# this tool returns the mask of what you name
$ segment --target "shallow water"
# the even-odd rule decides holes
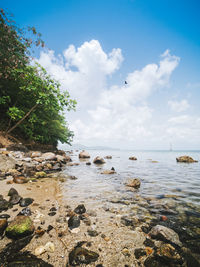
[[[181,202],[194,204],[200,207],[200,162],[188,164],[186,163],[177,163],[175,158],[184,155],[189,155],[195,159],[200,161],[200,151],[183,152],[169,151],[120,151],[114,150],[110,151],[104,150],[102,151],[90,150],[91,162],[95,156],[99,155],[103,157],[107,155],[112,155],[112,159],[105,159],[106,163],[101,166],[95,165],[86,166],[85,161],[79,161],[77,152],[76,151],[72,157],[74,162],[80,162],[79,166],[68,167],[66,171],[71,175],[77,176],[78,180],[72,181],[69,182],[66,188],[68,194],[72,197],[77,197],[81,200],[89,199],[94,197],[98,200],[100,196],[108,191],[113,193],[120,192],[124,195],[124,184],[127,179],[137,177],[141,179],[141,187],[139,192],[142,196],[149,197],[158,197],[164,194],[167,195],[174,195],[177,197],[177,201]],[[117,173],[112,175],[104,175],[100,173],[106,169],[110,169],[114,167]],[[129,160],[129,156],[136,156],[138,160],[136,161]]]
[[[88,160],[79,161],[78,157],[79,151],[72,153],[73,162],[80,162],[80,166],[66,167],[65,173],[76,176],[78,180],[68,180],[64,186],[64,197],[66,201],[74,199],[76,203],[84,203],[89,207],[103,207],[107,206],[118,209],[118,212],[129,215],[136,208],[136,215],[143,215],[149,218],[149,214],[155,216],[167,215],[168,219],[166,224],[178,232],[185,245],[193,249],[195,253],[200,253],[200,162],[196,163],[177,163],[175,158],[184,155],[189,155],[194,159],[200,161],[200,151],[122,151],[114,150],[110,151],[88,150],[92,158],[88,159],[92,162],[97,155],[104,157],[111,154],[112,159],[105,159],[106,163],[100,166],[92,163],[89,167],[85,164]],[[141,182],[141,186],[139,190],[131,191],[124,183],[131,178],[140,178]],[[104,170],[111,169],[113,166],[116,170],[116,174],[108,175],[100,174]],[[131,155],[137,157],[137,161],[128,160]],[[160,207],[160,203],[164,208],[167,204],[167,211]],[[140,202],[135,202],[136,197],[140,199]]]

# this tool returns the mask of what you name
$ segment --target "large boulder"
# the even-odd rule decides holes
[[[79,153],[79,158],[85,159],[86,158],[90,158],[90,156],[88,152],[83,150],[83,151]]]
[[[98,164],[104,164],[105,162],[106,161],[102,158],[98,156],[93,160],[93,163]]]
[[[21,216],[18,216],[10,223],[8,227],[7,227],[5,232],[7,237],[13,239],[19,239],[26,236],[31,235],[34,231],[34,226],[32,221],[29,216],[25,216],[19,215]]]
[[[179,237],[177,233],[173,230],[164,226],[160,225],[157,225],[153,227],[149,233],[149,234],[152,238],[156,238],[156,239],[165,241],[170,242],[179,246],[183,245],[182,244],[179,239]]]
[[[15,167],[16,161],[13,159],[3,154],[0,154],[0,171],[5,172],[9,171],[11,169],[15,169]]]
[[[177,162],[188,163],[198,162],[199,161],[195,160],[191,157],[184,155],[185,156],[181,156],[177,158],[176,159]]]

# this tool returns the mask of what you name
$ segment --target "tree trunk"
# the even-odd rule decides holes
[[[39,104],[35,104],[25,115],[22,119],[21,119],[12,127],[5,133],[8,134],[12,131],[26,119],[30,114],[38,105]]]

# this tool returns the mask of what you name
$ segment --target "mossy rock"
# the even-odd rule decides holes
[[[34,231],[34,226],[32,220],[27,216],[17,216],[14,221],[11,222],[8,227],[7,227],[5,232],[7,237],[13,239],[19,239],[26,236],[31,235]]]

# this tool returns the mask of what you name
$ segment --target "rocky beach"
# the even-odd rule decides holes
[[[112,189],[109,184],[112,179],[119,180],[118,166],[111,166],[115,162],[110,155],[98,156],[98,151],[94,151],[97,156],[93,157],[87,151],[70,151],[66,152],[59,150],[51,152],[30,151],[22,145],[11,145],[6,148],[2,148],[0,152],[0,230],[1,237],[0,244],[0,258],[1,266],[81,266],[134,266],[200,266],[199,247],[199,218],[200,212],[193,207],[183,213],[181,209],[182,202],[177,206],[178,195],[145,196],[141,194],[143,182],[142,178],[128,177],[120,184],[120,191]],[[95,181],[85,181],[78,176],[85,172],[89,176],[94,169],[106,184],[107,190],[102,193]],[[192,158],[180,158],[176,160],[182,164],[193,164]],[[139,160],[134,156],[130,156],[127,160],[132,165]],[[151,159],[151,165],[158,162]]]

